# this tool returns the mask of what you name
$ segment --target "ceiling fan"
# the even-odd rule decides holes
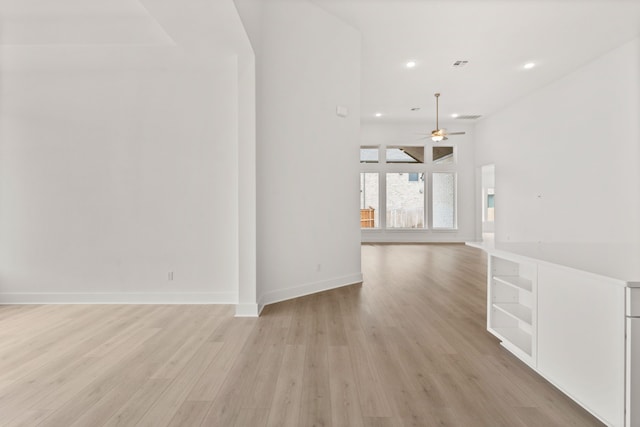
[[[439,128],[439,102],[440,93],[435,93],[436,103],[436,129],[431,132],[431,137],[432,141],[437,142],[443,141],[448,139],[447,136],[452,135],[462,135],[466,132],[447,132],[447,130],[443,128]]]

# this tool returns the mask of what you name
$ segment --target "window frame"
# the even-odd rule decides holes
[[[422,144],[404,144],[400,145],[396,143],[382,144],[362,144],[359,148],[378,148],[378,163],[360,163],[360,173],[378,173],[379,180],[378,185],[378,223],[376,228],[360,228],[363,233],[389,233],[389,235],[400,233],[450,233],[459,231],[459,178],[458,149],[457,144],[447,141],[436,145],[428,141]],[[423,174],[424,178],[423,182],[424,218],[423,217],[424,228],[387,228],[387,173],[414,173]],[[433,228],[433,173],[450,173],[454,175],[454,228]],[[424,163],[410,163],[386,162],[386,148],[396,148],[400,147],[411,146],[424,148],[425,159]],[[440,146],[453,147],[453,163],[433,163],[433,146]]]

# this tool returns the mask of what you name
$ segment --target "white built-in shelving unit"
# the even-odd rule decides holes
[[[537,279],[536,265],[503,256],[490,255],[489,263],[488,304],[488,313],[487,326],[489,331],[502,341],[502,345],[520,358],[532,367],[536,367],[536,294],[535,290]]]
[[[573,399],[606,425],[613,427],[640,427],[640,358],[636,357],[640,352],[640,307],[640,286],[640,246],[627,245],[571,243],[523,243],[498,243],[486,248],[488,256],[488,300],[487,327],[489,332],[498,337],[502,345],[547,380]]]

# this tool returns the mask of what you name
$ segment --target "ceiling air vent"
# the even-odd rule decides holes
[[[481,115],[460,115],[455,118],[458,120],[475,120],[481,117]]]
[[[465,60],[458,60],[454,62],[452,66],[454,68],[461,68],[467,65],[469,61]]]

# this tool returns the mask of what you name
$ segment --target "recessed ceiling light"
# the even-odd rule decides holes
[[[535,67],[535,63],[531,62],[529,63],[528,63],[524,65],[524,69],[531,69]]]
[[[452,118],[456,118],[460,115],[456,113],[452,114],[451,115]]]
[[[382,115],[382,113],[375,113],[375,117],[381,117]]]
[[[406,67],[409,68],[414,68],[416,66],[416,62],[414,61],[410,61],[406,63]]]

